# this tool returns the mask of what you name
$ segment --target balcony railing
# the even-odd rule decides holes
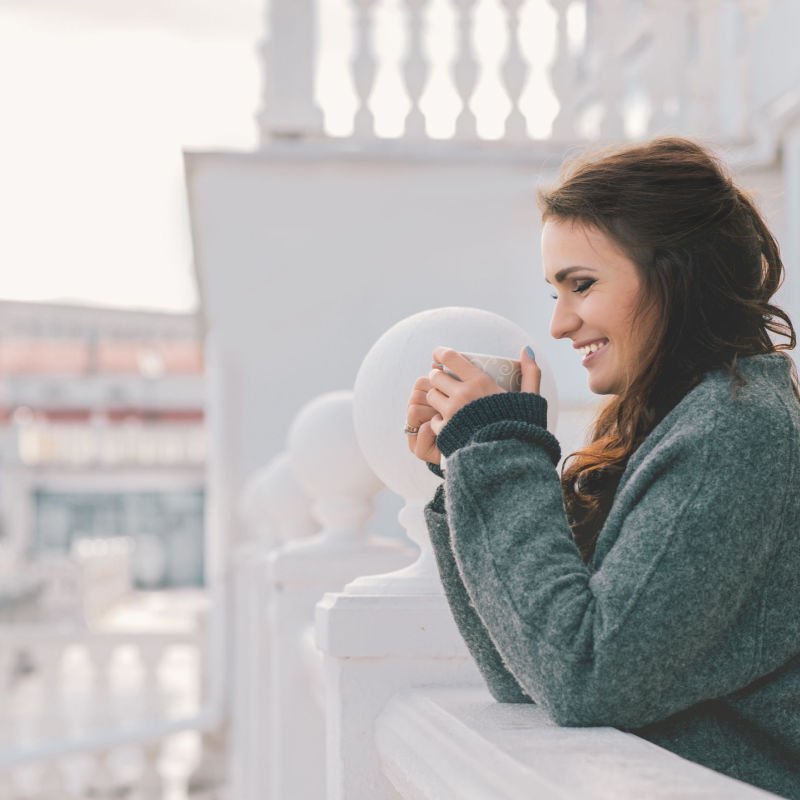
[[[220,723],[202,688],[203,645],[201,632],[106,632],[48,624],[16,624],[0,626],[0,798],[37,797],[47,800],[65,797],[112,797],[135,787],[139,797],[157,799],[169,790],[185,796],[186,784],[206,735]],[[165,758],[170,764],[175,775],[161,768]]]
[[[330,0],[273,0],[263,46],[264,84],[260,122],[263,142],[279,137],[330,136],[367,140],[378,138],[524,141],[548,139],[565,144],[587,139],[616,140],[676,130],[736,143],[752,137],[753,94],[750,80],[755,26],[768,4],[736,0],[682,0],[672,3],[649,0]]]
[[[497,705],[485,689],[456,629],[442,591],[427,538],[422,510],[438,480],[408,452],[401,430],[406,399],[397,387],[410,386],[438,342],[446,341],[459,349],[513,354],[528,334],[503,317],[476,310],[450,308],[419,313],[393,326],[366,354],[352,391],[319,396],[301,409],[290,426],[287,449],[246,485],[240,509],[249,538],[240,544],[234,562],[233,654],[232,793],[237,800],[385,800],[435,798],[579,798],[583,800],[651,798],[764,798],[772,795],[685,760],[642,739],[611,728],[559,728],[535,705]],[[398,518],[416,548],[366,532],[373,499],[383,485],[405,501]],[[558,427],[562,439],[581,427],[593,409],[570,409]],[[543,393],[551,399],[548,420],[555,429],[559,406],[550,371],[543,363]],[[312,513],[322,530],[314,531],[308,516]]]

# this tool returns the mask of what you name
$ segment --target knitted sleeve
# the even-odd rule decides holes
[[[499,403],[524,402],[499,395],[463,407],[441,432],[438,445],[447,458],[445,500],[455,564],[469,602],[455,594],[459,607],[472,606],[501,658],[525,692],[561,725],[608,725],[630,729],[645,726],[709,698],[722,696],[748,684],[757,672],[762,633],[758,625],[744,631],[741,626],[742,611],[762,603],[769,561],[775,551],[772,531],[785,530],[786,478],[795,444],[785,434],[786,426],[734,409],[687,406],[677,424],[639,450],[631,460],[601,535],[617,537],[594,573],[580,559],[564,513],[560,481],[553,467],[557,444],[542,426],[521,419],[522,409],[505,406],[506,418],[498,421]]]
[[[492,695],[498,702],[519,703],[532,703],[530,697],[526,695],[504,664],[482,621],[472,605],[456,566],[451,546],[450,535],[444,503],[444,485],[439,485],[433,500],[425,507],[425,517],[439,573],[448,602],[459,631],[483,676]]]
[[[440,485],[432,501],[426,506],[425,517],[440,576],[454,619],[494,698],[500,702],[521,703],[533,703],[504,663],[483,622],[473,606],[457,568],[453,553],[444,499],[444,485]],[[445,445],[450,452],[474,430],[490,422],[498,430],[515,431],[515,425],[525,421],[546,425],[547,402],[539,395],[528,393],[517,393],[512,395],[499,395],[477,401],[458,412],[443,430]],[[558,460],[558,442],[543,429],[540,434]],[[430,470],[441,477],[445,475],[438,465],[428,464]]]

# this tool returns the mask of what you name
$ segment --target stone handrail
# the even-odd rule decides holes
[[[690,797],[694,800],[755,800],[778,797],[679,757],[636,736],[611,728],[558,728],[536,705],[496,704],[484,688],[451,688],[408,691],[393,697],[376,720],[375,736],[383,771],[402,798],[468,797],[525,800],[535,797],[593,800],[673,800]]]

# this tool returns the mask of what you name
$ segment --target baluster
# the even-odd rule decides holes
[[[660,0],[648,0],[647,10],[651,35],[651,43],[648,55],[648,63],[645,73],[645,86],[650,98],[652,111],[647,130],[652,137],[675,129],[678,123],[682,97],[682,83],[685,79],[685,65],[689,59],[687,33],[686,7],[684,3],[666,5]]]
[[[429,0],[404,0],[407,9],[408,27],[408,40],[409,44],[403,69],[403,75],[410,102],[410,109],[405,121],[404,137],[410,139],[421,139],[426,137],[426,119],[420,107],[420,100],[427,83],[430,65],[423,48],[423,25],[424,13]]]
[[[283,541],[309,535],[320,529],[310,512],[311,498],[301,487],[291,471],[288,453],[282,453],[248,479],[242,492],[239,508],[247,539],[235,552],[235,573],[233,625],[233,656],[231,748],[231,793],[238,800],[264,800],[269,790],[268,779],[271,769],[267,762],[271,754],[269,685],[271,681],[269,647],[272,638],[269,623],[269,590],[267,574],[269,552]]]
[[[164,653],[163,641],[156,637],[152,639],[144,639],[138,643],[139,656],[142,667],[142,681],[140,689],[142,696],[142,708],[146,713],[156,711],[161,707],[161,688],[159,674],[159,669]]]
[[[16,660],[18,651],[7,638],[3,641],[0,641],[0,720],[6,720],[10,719],[11,709],[11,693],[12,673]]]
[[[220,788],[224,783],[226,774],[227,756],[224,731],[220,729],[203,730],[200,735],[200,759],[198,764],[187,779],[187,794],[192,797],[198,794],[202,796],[217,796]],[[246,800],[236,794],[234,800]],[[264,795],[258,795],[256,800],[264,800]],[[262,761],[261,769],[265,769]]]
[[[693,3],[695,36],[694,58],[689,67],[687,84],[691,93],[689,100],[688,129],[693,136],[706,136],[715,134],[718,116],[719,76],[719,39],[717,26],[720,15],[720,0],[697,0]]]
[[[159,762],[161,747],[161,741],[146,742],[140,749],[141,757],[141,767],[136,785],[136,796],[142,800],[149,800],[161,797],[163,793],[163,782],[159,767]]]
[[[577,59],[571,51],[568,32],[568,10],[573,0],[549,0],[556,13],[557,19],[555,53],[550,69],[550,80],[559,104],[559,110],[553,123],[551,135],[555,139],[570,140],[575,138],[576,120],[577,63]]]
[[[507,15],[507,53],[501,72],[505,89],[511,104],[511,110],[505,122],[505,138],[512,141],[518,141],[527,139],[527,120],[520,108],[520,98],[527,82],[529,68],[522,54],[519,39],[519,10],[524,0],[502,0]]]
[[[477,0],[455,0],[455,5],[458,11],[458,32],[457,58],[452,67],[454,83],[463,106],[456,120],[454,138],[461,140],[473,140],[477,138],[477,118],[469,103],[476,88],[479,75],[479,67],[472,38],[473,26],[473,10]]]
[[[85,793],[93,797],[106,798],[112,797],[115,789],[115,784],[113,772],[110,763],[110,751],[99,751],[94,756],[94,765],[86,785]]]
[[[359,442],[367,460],[386,485],[407,501],[399,519],[421,551],[413,565],[394,573],[361,577],[347,585],[342,593],[326,595],[316,608],[317,643],[325,655],[328,732],[328,797],[359,797],[368,785],[372,800],[386,800],[398,796],[382,772],[373,737],[363,732],[372,731],[375,719],[391,696],[404,688],[479,682],[479,676],[458,633],[443,594],[425,524],[424,507],[440,481],[409,451],[402,429],[406,414],[407,390],[421,372],[426,372],[434,347],[444,341],[460,350],[515,355],[529,336],[520,327],[498,315],[476,309],[450,308],[421,312],[396,324],[375,343],[362,363],[355,382],[353,415]],[[551,371],[544,364],[542,394],[554,400],[555,387]],[[555,427],[557,402],[551,403],[548,414],[551,427]],[[348,768],[357,762],[359,769]]]
[[[101,699],[101,704],[107,713],[110,708],[113,690],[113,681],[112,664],[116,646],[111,642],[98,637],[89,641],[88,650],[94,674],[95,696]]]
[[[47,734],[52,734],[59,729],[61,707],[60,684],[61,665],[63,653],[63,645],[58,640],[51,642],[43,642],[37,645],[36,650],[37,673],[40,681],[41,693],[41,721],[40,732]]]
[[[323,116],[314,99],[315,37],[315,0],[272,0],[266,6],[266,25],[268,41],[260,47],[263,55],[262,69],[265,75],[262,85],[262,110],[258,115],[262,145],[274,137],[320,136],[323,132]]]
[[[752,122],[753,102],[753,62],[754,56],[753,41],[757,24],[767,11],[769,4],[769,0],[740,0],[730,12],[737,16],[741,29],[741,38],[738,43],[734,42],[731,53],[731,59],[735,62],[731,67],[731,73],[738,75],[738,80],[729,81],[735,96],[732,99],[732,111],[728,133],[731,138],[745,140],[753,138]]]
[[[63,772],[58,762],[47,762],[41,767],[37,789],[37,797],[43,800],[61,800],[64,795],[65,782]],[[0,794],[0,798],[7,796]]]
[[[355,0],[356,16],[356,54],[352,61],[353,80],[358,100],[358,106],[354,121],[354,136],[360,138],[375,138],[375,117],[368,104],[375,85],[377,66],[374,50],[374,8],[377,0]]]
[[[619,31],[623,29],[625,24],[623,3],[619,0],[604,0],[603,4],[591,4],[587,10],[595,16],[596,26],[593,44],[596,49],[596,61],[593,72],[598,84],[598,93],[602,106],[602,117],[600,127],[600,137],[609,141],[618,141],[625,137],[625,126],[623,112],[625,96],[625,61],[618,51]]]
[[[325,724],[322,711],[309,690],[302,633],[314,618],[314,607],[326,591],[337,591],[356,576],[392,569],[409,562],[413,556],[406,544],[368,537],[364,527],[373,510],[373,497],[383,486],[364,459],[354,430],[352,392],[342,391],[322,395],[300,409],[290,428],[287,447],[291,468],[300,485],[312,498],[312,510],[322,524],[322,532],[309,539],[288,542],[269,556],[272,621],[270,707],[272,711],[272,796],[276,798],[314,798],[324,796]]]

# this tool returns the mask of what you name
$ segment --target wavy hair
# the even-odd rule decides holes
[[[620,479],[631,455],[656,424],[713,368],[725,368],[739,384],[743,379],[736,366],[739,357],[794,349],[797,336],[787,313],[770,302],[784,279],[784,268],[777,243],[750,196],[737,187],[719,160],[696,142],[672,136],[596,154],[567,164],[556,187],[538,192],[543,221],[552,218],[593,226],[609,236],[635,264],[642,279],[641,311],[652,303],[657,310],[655,329],[642,357],[639,373],[631,376],[625,389],[602,408],[592,427],[589,444],[566,459],[561,477],[565,503],[575,542],[585,563],[590,560]],[[800,398],[796,370],[792,370],[795,395]],[[775,335],[789,341],[775,344]]]

